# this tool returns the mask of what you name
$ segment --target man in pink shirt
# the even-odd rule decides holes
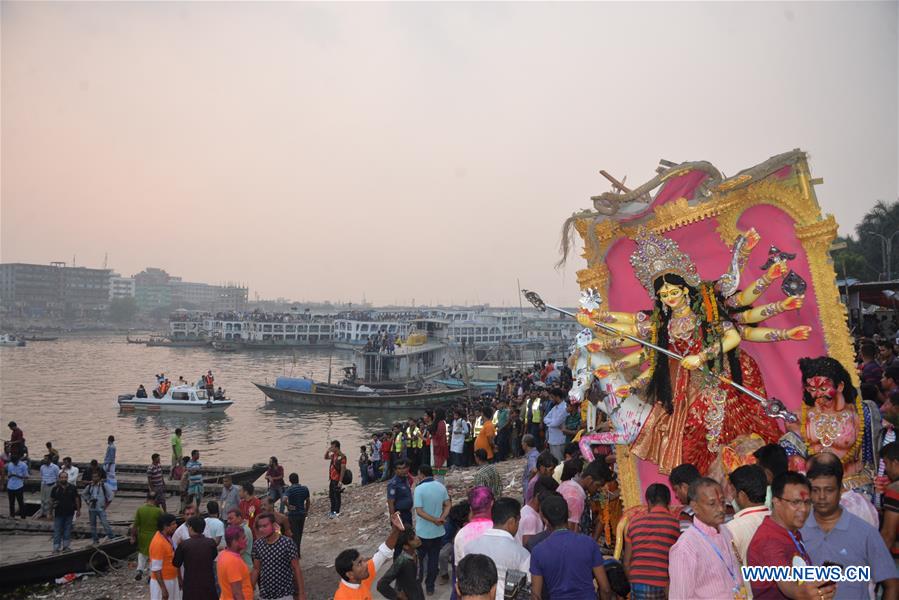
[[[559,485],[553,477],[549,476],[540,476],[535,486],[534,492],[529,502],[522,507],[518,529],[515,538],[522,546],[525,546],[531,537],[544,531],[544,524],[540,512],[540,496],[546,492],[555,492]]]
[[[491,513],[494,501],[493,492],[488,487],[481,486],[470,489],[468,496],[471,516],[468,523],[457,532],[454,541],[454,550],[455,564],[458,564],[465,555],[465,546],[471,541],[481,536],[484,532],[493,527],[492,517]]]
[[[595,460],[587,465],[581,474],[562,482],[557,489],[558,493],[562,495],[568,505],[569,511],[568,522],[569,530],[578,532],[580,520],[583,514],[587,495],[593,495],[612,478],[611,471],[603,459]],[[570,463],[576,463],[578,459],[572,459],[566,466]],[[563,470],[563,479],[565,474]]]
[[[670,549],[669,572],[670,579],[669,596],[670,600],[693,600],[699,598],[726,598],[745,597],[746,592],[740,569],[740,565],[732,549],[732,538],[728,530],[721,526],[725,519],[725,501],[721,486],[713,479],[702,477],[690,483],[688,494],[691,507],[695,513],[693,523]]]

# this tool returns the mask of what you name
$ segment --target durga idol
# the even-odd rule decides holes
[[[726,383],[730,380],[764,396],[765,390],[761,373],[755,361],[738,347],[742,340],[777,342],[794,339],[806,339],[810,328],[803,326],[785,331],[753,326],[775,314],[802,306],[802,296],[796,296],[755,308],[751,305],[775,278],[784,273],[783,264],[776,265],[745,291],[722,295],[720,282],[701,280],[692,261],[673,240],[642,231],[636,237],[637,249],[630,258],[635,274],[654,302],[652,310],[630,313],[585,310],[578,314],[579,323],[589,328],[595,321],[683,356],[680,361],[649,347],[643,347],[610,365],[600,365],[594,372],[599,377],[606,377],[611,370],[639,368],[641,372],[627,384],[615,390],[619,397],[641,390],[644,398],[654,404],[631,448],[634,454],[657,465],[661,473],[668,473],[680,463],[692,463],[705,474],[721,449],[740,434],[756,433],[769,443],[777,442],[782,433],[776,421],[767,415],[759,402]],[[759,241],[757,235],[752,232],[749,248]],[[594,325],[598,338],[608,335]]]

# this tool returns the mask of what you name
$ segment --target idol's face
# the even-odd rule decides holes
[[[687,296],[685,288],[666,283],[659,289],[657,294],[660,301],[667,306],[671,308],[676,308],[682,306],[686,300]]]
[[[823,376],[815,376],[806,379],[806,383],[805,390],[816,403],[821,402],[829,403],[833,401],[842,389],[842,384],[836,386],[831,378]]]

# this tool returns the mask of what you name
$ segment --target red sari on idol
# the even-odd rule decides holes
[[[774,443],[783,435],[775,420],[767,416],[759,402],[717,379],[712,379],[699,370],[691,371],[682,367],[678,360],[660,356],[659,360],[668,359],[671,382],[673,410],[670,415],[661,403],[655,404],[632,445],[632,453],[658,465],[660,473],[668,474],[675,467],[685,462],[694,465],[705,475],[721,449],[739,435],[755,433],[762,437],[766,443]],[[682,356],[697,354],[703,350],[702,341],[697,334],[695,315],[679,319],[673,318],[668,323],[669,339],[668,349]],[[758,366],[747,353],[737,350],[744,386],[764,396],[765,388]],[[724,360],[724,375],[731,377],[728,361]]]

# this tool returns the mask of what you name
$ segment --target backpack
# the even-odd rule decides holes
[[[345,469],[341,483],[344,485],[349,485],[352,483],[353,477],[352,471],[349,469]]]

